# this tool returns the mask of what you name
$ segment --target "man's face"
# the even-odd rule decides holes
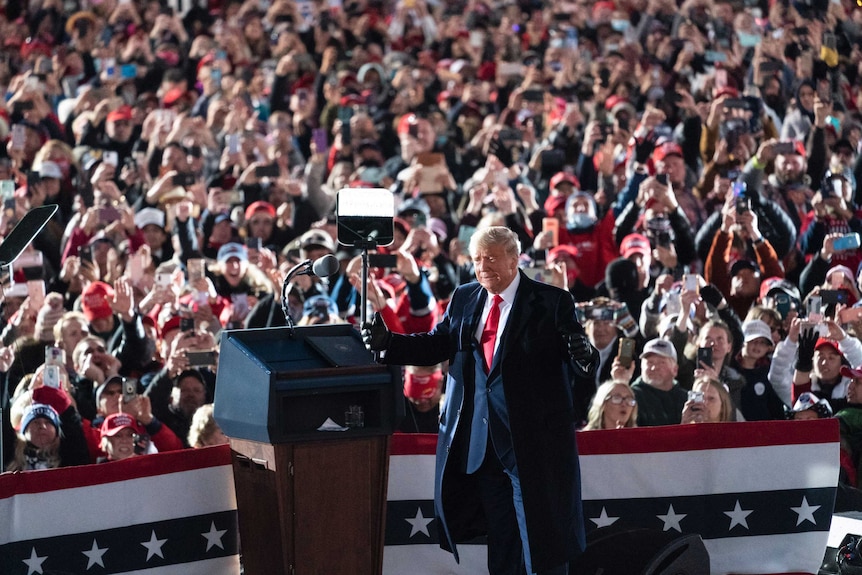
[[[664,158],[664,159],[657,168],[658,173],[668,174],[668,181],[672,183],[674,187],[680,187],[684,185],[685,181],[685,165],[684,160],[679,156],[675,155],[671,155]]]
[[[726,357],[730,350],[730,345],[727,334],[724,329],[717,327],[711,327],[701,338],[699,342],[699,346],[712,348],[713,352],[713,358],[717,361]]]
[[[114,320],[113,315],[105,317],[95,318],[90,322],[90,325],[95,332],[100,333],[106,333],[111,331],[114,327]]]
[[[272,217],[263,213],[257,213],[252,216],[248,222],[249,233],[250,237],[266,240],[271,236],[274,226],[274,221]]]
[[[160,227],[154,224],[148,224],[142,229],[145,243],[153,250],[160,250],[167,236],[164,230]]]
[[[118,120],[106,122],[106,132],[109,138],[119,143],[126,143],[130,138],[132,134],[132,127],[131,120]]]
[[[641,363],[642,378],[647,384],[655,386],[667,386],[673,383],[673,379],[677,376],[678,367],[677,363],[670,358],[653,353],[642,356]]]
[[[801,156],[797,154],[782,154],[777,156],[775,163],[775,173],[781,183],[789,183],[798,182],[801,178],[805,169],[805,159]]]
[[[760,359],[766,356],[772,349],[772,339],[768,340],[764,338],[759,338],[745,343],[743,350],[745,356],[755,359]]]
[[[758,273],[749,269],[743,269],[733,276],[731,282],[731,295],[741,297],[756,297],[759,292],[760,284],[760,277]]]
[[[245,273],[248,263],[236,257],[231,257],[222,263],[224,277],[228,284],[233,287],[237,286],[241,281]]]
[[[195,377],[184,377],[174,389],[174,403],[179,409],[189,417],[201,406],[206,402],[206,390],[203,384]]]
[[[101,415],[106,416],[120,411],[120,401],[122,393],[122,385],[118,382],[112,382],[106,386],[99,397],[98,412]]]
[[[479,283],[492,294],[499,294],[508,287],[518,273],[517,263],[518,259],[516,255],[509,255],[501,245],[492,245],[484,248],[479,248],[473,256],[476,277]]]
[[[78,363],[75,367],[76,371],[83,372],[83,364],[86,357],[91,356],[90,361],[95,365],[104,371],[108,368],[109,364],[108,359],[110,355],[107,351],[103,343],[99,341],[89,340],[86,344],[87,348],[83,350],[79,357]]]
[[[228,243],[230,241],[232,232],[232,223],[228,220],[224,220],[214,225],[211,234],[211,241],[218,244]]]
[[[585,323],[585,330],[588,337],[593,345],[600,349],[604,348],[611,343],[617,334],[617,330],[613,321],[605,320],[590,320]]]
[[[827,345],[823,345],[815,351],[814,360],[814,371],[816,376],[820,379],[828,381],[836,379],[840,375],[841,361],[842,356],[832,347]]]

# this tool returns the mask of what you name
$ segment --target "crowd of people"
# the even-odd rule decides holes
[[[1,233],[6,234],[31,208],[57,203],[59,211],[10,269],[3,293],[0,406],[12,415],[4,420],[4,470],[24,470],[90,463],[227,441],[211,415],[221,330],[285,325],[281,281],[295,263],[333,253],[342,266],[330,279],[299,275],[288,287],[286,311],[297,325],[358,321],[361,288],[359,252],[337,235],[336,194],[344,188],[386,188],[395,197],[394,243],[376,249],[387,256],[370,270],[367,304],[396,333],[425,333],[440,320],[456,287],[474,279],[468,244],[476,229],[505,225],[520,239],[522,272],[571,292],[600,362],[595,379],[573,390],[581,427],[595,429],[706,422],[837,417],[842,423],[842,484],[856,489],[862,455],[862,299],[862,201],[856,183],[862,170],[862,10],[852,1],[644,0],[541,2],[534,0],[274,0],[216,0],[188,5],[146,0],[8,2],[1,16],[0,80],[7,94],[0,112]],[[405,368],[406,432],[436,432],[446,364]]]

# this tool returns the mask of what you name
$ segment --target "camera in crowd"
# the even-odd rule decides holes
[[[668,249],[671,245],[675,238],[675,235],[669,219],[666,215],[661,215],[653,218],[646,223],[645,235],[649,240],[652,248],[662,247]]]

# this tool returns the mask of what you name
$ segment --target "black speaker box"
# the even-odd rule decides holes
[[[606,527],[591,532],[587,538],[587,546],[583,555],[571,565],[569,571],[570,575],[710,575],[709,555],[699,535],[682,535],[647,529],[625,529]]]

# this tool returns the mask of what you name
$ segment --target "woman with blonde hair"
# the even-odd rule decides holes
[[[734,420],[734,407],[727,388],[719,380],[702,377],[695,380],[693,387],[689,393],[689,397],[683,408],[681,419],[681,423],[707,423],[726,422]]]
[[[610,380],[600,385],[594,397],[588,412],[588,423],[582,430],[613,429],[628,427],[637,427],[637,402],[629,384]]]
[[[213,415],[213,403],[203,405],[196,410],[191,421],[188,437],[188,444],[193,448],[198,448],[229,443],[228,439],[220,428]]]
[[[69,384],[65,380],[59,388],[45,386],[43,379],[43,370],[41,366],[26,382],[19,385],[10,420],[17,433],[16,443],[12,459],[2,462],[8,471],[23,471],[89,464],[89,456],[80,418],[72,400],[64,389]],[[61,370],[60,380],[67,379]]]

